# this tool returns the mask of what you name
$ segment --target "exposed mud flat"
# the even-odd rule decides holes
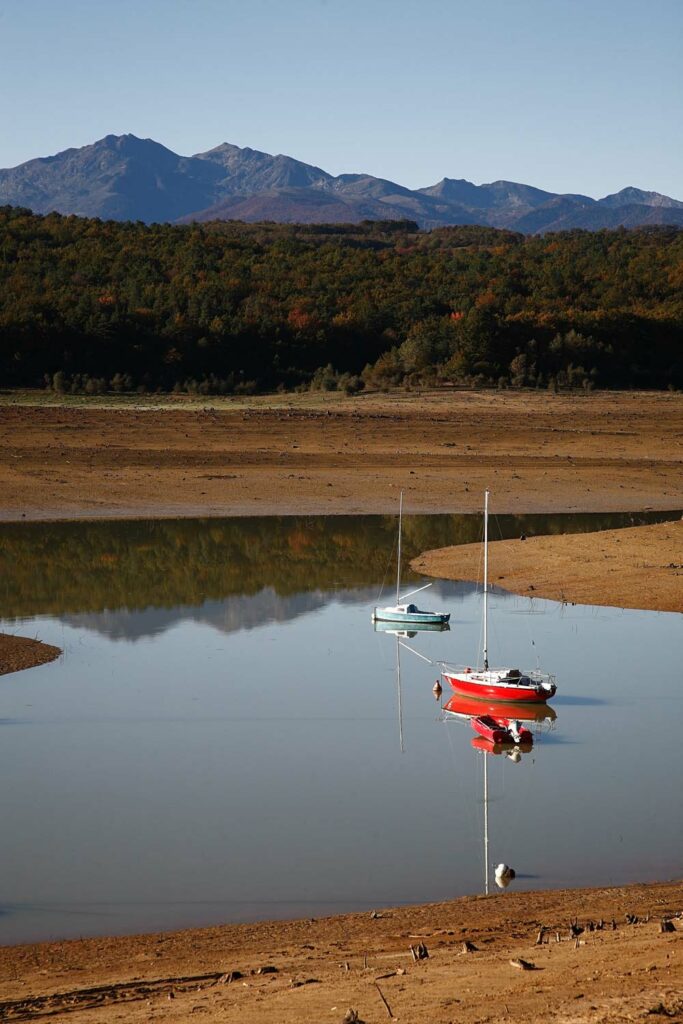
[[[0,675],[2,675],[27,669],[53,661],[62,653],[58,647],[30,638],[0,633]]]
[[[657,510],[683,508],[683,396],[673,393],[594,393],[586,395],[556,395],[546,392],[428,391],[356,396],[310,394],[243,399],[204,399],[204,404],[165,397],[163,407],[153,398],[137,404],[79,400],[77,404],[29,405],[30,396],[3,395],[0,407],[0,520],[278,514],[395,513],[400,489],[404,489],[406,512],[479,512],[485,487],[492,489],[492,507],[500,513]]]
[[[575,603],[675,612],[683,612],[683,521],[679,521],[594,533],[533,537],[495,542],[489,545],[490,583],[515,593]],[[468,544],[424,552],[410,563],[413,569],[426,575],[455,580],[477,580],[481,572],[481,544]]]

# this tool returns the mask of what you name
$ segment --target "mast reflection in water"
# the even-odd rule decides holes
[[[471,746],[481,753],[483,761],[483,801],[484,813],[483,836],[484,894],[490,895],[490,870],[492,866],[490,856],[488,768],[490,756],[499,756],[516,765],[520,764],[524,755],[529,755],[534,747],[534,738],[555,727],[558,713],[548,704],[516,704],[483,701],[455,694],[443,706],[445,721],[455,719],[477,728],[480,721],[488,721],[499,728],[490,736],[478,735],[471,738]],[[502,889],[507,888],[516,876],[516,870],[503,861],[498,864],[494,872],[495,884]]]
[[[410,629],[396,629],[396,623],[381,620],[373,619],[373,626],[374,632],[387,634],[395,637],[396,679],[397,702],[399,729],[399,746],[402,754],[404,750],[401,675],[401,647],[405,648],[417,657],[431,665],[435,664],[432,660],[425,657],[405,642],[408,639],[412,639],[425,632],[438,633],[448,632],[451,628],[448,622],[412,623]]]

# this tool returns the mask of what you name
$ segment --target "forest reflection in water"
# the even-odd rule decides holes
[[[56,663],[3,678],[0,687],[0,819],[0,942],[168,928],[271,917],[306,916],[445,898],[482,890],[483,766],[487,757],[490,865],[505,861],[516,869],[515,888],[612,883],[671,876],[677,870],[683,811],[672,804],[667,780],[675,777],[681,700],[677,685],[681,619],[667,614],[564,606],[497,593],[492,600],[492,646],[508,663],[525,665],[538,654],[558,677],[559,691],[534,743],[517,763],[503,751],[483,751],[466,722],[444,714],[432,691],[438,669],[401,649],[401,692],[397,692],[396,638],[373,630],[369,617],[383,579],[393,586],[396,516],[16,525],[0,527],[0,628],[38,636],[66,651]],[[475,585],[435,582],[433,603],[452,611],[450,631],[420,633],[407,641],[432,662],[477,658],[482,606]],[[406,559],[426,548],[479,539],[479,517],[418,516],[405,519]],[[631,517],[524,517],[499,517],[502,535],[631,525]]]
[[[256,595],[266,590],[280,597],[343,588],[376,587],[395,572],[389,564],[396,539],[396,517],[388,516],[281,517],[0,524],[0,617],[7,619],[49,614],[65,615],[107,611],[195,607],[231,596]],[[491,538],[601,530],[675,518],[679,513],[610,513],[503,516],[492,517]],[[480,540],[481,518],[473,515],[406,515],[403,532],[404,564],[424,550]],[[403,580],[415,578],[406,569]]]

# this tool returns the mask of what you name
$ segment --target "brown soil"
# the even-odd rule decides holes
[[[459,899],[454,902],[316,920],[232,926],[158,935],[42,944],[0,949],[0,1020],[76,1019],[80,1022],[186,1021],[192,1016],[228,1024],[323,1022],[342,1023],[351,1008],[368,1024],[394,1019],[412,1024],[473,1024],[481,1022],[618,1022],[683,1018],[683,882],[609,889],[521,893]],[[409,950],[424,943],[429,957],[416,963]],[[673,917],[673,932],[661,932],[661,921]],[[521,958],[535,969],[512,965]],[[465,940],[476,948],[465,953]],[[537,945],[541,926],[547,929]]]
[[[6,396],[0,410],[0,518],[7,520],[112,517],[395,512],[399,487],[404,489],[408,511],[463,512],[479,510],[484,487],[492,488],[497,512],[604,511],[683,508],[683,395],[663,393],[596,393],[580,397],[531,392],[440,392],[358,396],[308,395],[243,400],[203,399],[204,404],[169,399],[163,409],[149,400],[139,405],[74,403],[28,405],[26,397]]]
[[[6,674],[37,666],[53,661],[62,653],[59,648],[30,638],[5,634],[0,634],[0,675]]]
[[[489,546],[490,582],[512,592],[568,602],[678,612],[683,612],[683,521],[577,535],[545,536],[495,542]],[[412,568],[425,575],[458,580],[479,580],[481,573],[482,548],[479,543],[426,551],[411,562]]]

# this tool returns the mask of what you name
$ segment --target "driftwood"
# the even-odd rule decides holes
[[[379,976],[375,979],[375,983],[381,980],[385,980],[389,978],[398,976],[402,976],[406,974],[405,968],[399,967],[394,970]]]
[[[228,984],[232,983],[237,980],[243,978],[243,974],[238,970],[233,970],[221,976],[218,980],[217,984]]]
[[[107,984],[62,992],[4,1001],[0,1002],[0,1020],[26,1020],[56,1015],[65,1012],[99,1008],[113,1004],[146,1000],[166,994],[168,999],[175,999],[177,993],[201,990],[220,984],[225,984],[230,975],[237,976],[238,972],[215,971],[197,975],[185,975]]]
[[[526,971],[533,970],[537,970],[536,966],[533,962],[527,961],[521,958],[516,958],[509,961],[510,965],[511,966],[517,969]]]
[[[389,1018],[393,1020],[393,1014],[390,1007],[379,986],[375,981],[375,986],[382,1001],[387,1011]]]

